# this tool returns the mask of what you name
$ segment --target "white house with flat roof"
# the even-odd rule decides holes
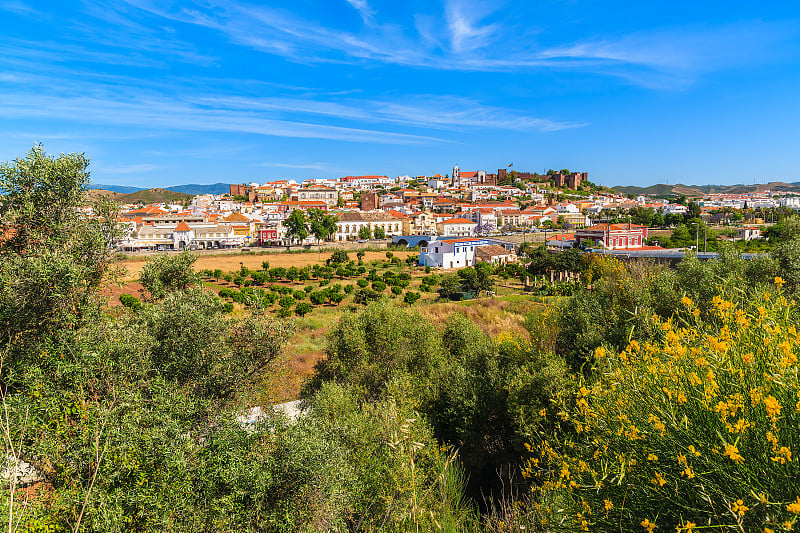
[[[419,257],[419,264],[422,266],[429,266],[437,268],[462,268],[468,266],[474,266],[476,259],[476,250],[481,247],[502,244],[495,240],[478,238],[455,238],[451,239],[437,240],[432,242],[426,247],[422,248]]]

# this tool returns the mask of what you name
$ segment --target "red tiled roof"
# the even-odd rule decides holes
[[[174,231],[181,232],[186,232],[191,231],[191,228],[183,221],[181,221],[177,226]]]
[[[452,218],[441,223],[444,224],[475,224],[475,222],[464,218]]]
[[[448,244],[472,242],[478,241],[482,241],[484,239],[474,238],[461,238],[459,239],[450,239],[439,241],[440,242],[448,243]]]

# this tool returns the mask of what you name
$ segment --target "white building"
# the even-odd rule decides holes
[[[200,224],[190,224],[182,221],[178,224],[162,225],[145,225],[140,227],[136,235],[120,244],[124,250],[166,250],[190,248],[206,249],[239,247],[245,244],[246,236],[237,234],[233,226],[204,223]]]
[[[429,266],[437,268],[461,268],[474,265],[476,261],[476,250],[481,247],[496,246],[498,245],[497,241],[488,239],[474,238],[458,238],[433,241],[426,247],[422,249],[419,255],[419,264],[422,266]]]
[[[359,239],[359,233],[363,227],[369,227],[372,234],[374,235],[374,230],[379,228],[383,230],[386,237],[391,237],[397,235],[402,235],[402,220],[395,217],[384,211],[357,212],[343,212],[339,214],[339,220],[337,223],[337,231],[334,237],[335,241],[343,241]]]
[[[464,236],[469,236],[473,235],[476,227],[477,227],[477,223],[471,220],[464,218],[452,218],[439,223],[439,234],[443,235]]]

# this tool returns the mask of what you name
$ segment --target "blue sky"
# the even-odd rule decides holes
[[[407,175],[448,173],[455,163],[463,169],[493,171],[512,162],[517,170],[571,169],[588,171],[592,180],[607,185],[669,183],[750,183],[771,180],[800,181],[800,5],[793,2],[626,1],[320,0],[266,3],[231,0],[170,1],[166,0],[94,1],[0,0],[0,161],[21,156],[37,141],[50,153],[82,151],[91,157],[94,182],[152,187],[191,183],[259,181],[366,174]]]

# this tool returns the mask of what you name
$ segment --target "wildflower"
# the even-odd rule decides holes
[[[786,282],[780,277],[775,277],[774,280],[775,285],[779,287],[777,288],[781,288]]]
[[[768,415],[773,418],[777,416],[781,410],[781,406],[777,400],[771,394],[764,399],[764,402]]]
[[[785,446],[781,446],[776,452],[776,456],[772,457],[772,460],[781,464],[786,464],[787,462],[791,462],[791,450]]]
[[[686,477],[689,479],[691,479],[695,477],[695,475],[691,467],[687,466],[686,467],[681,473],[681,477]]]
[[[795,514],[800,514],[800,497],[797,497],[797,498],[796,502],[790,503],[792,504],[787,505],[787,511],[791,512]]]
[[[667,483],[666,482],[666,481],[659,472],[655,472],[655,478],[651,480],[651,483],[660,487]]]
[[[739,419],[733,426],[734,431],[737,433],[744,433],[751,425],[749,422],[743,419]]]
[[[688,297],[684,295],[681,299],[681,303],[686,307],[691,307],[693,303],[691,299]]]
[[[759,502],[762,504],[766,505],[768,502],[768,498],[764,493],[760,493],[758,494]]]
[[[700,456],[701,455],[700,452],[696,451],[695,447],[693,445],[689,445],[688,449],[690,453],[691,453],[696,456]]]
[[[649,519],[645,519],[641,522],[641,526],[649,533],[652,533],[655,528],[657,527],[655,523],[650,521]]]
[[[648,461],[658,461],[658,456],[654,454],[650,453],[647,458]]]
[[[604,499],[604,507],[606,511],[610,511],[613,507],[613,503],[609,500],[608,499]]]
[[[729,444],[725,444],[725,450],[724,455],[729,457],[732,461],[739,463],[743,463],[744,459],[739,453],[738,448],[734,445]]]
[[[697,526],[695,522],[687,521],[676,528],[678,532],[679,533],[693,533],[695,527]]]
[[[695,308],[692,312],[693,316],[695,317],[699,317],[700,313],[700,310],[697,308]]]
[[[749,509],[748,507],[744,505],[744,502],[740,499],[734,503],[733,508],[733,512],[737,513],[740,517],[743,517],[744,515]]]

